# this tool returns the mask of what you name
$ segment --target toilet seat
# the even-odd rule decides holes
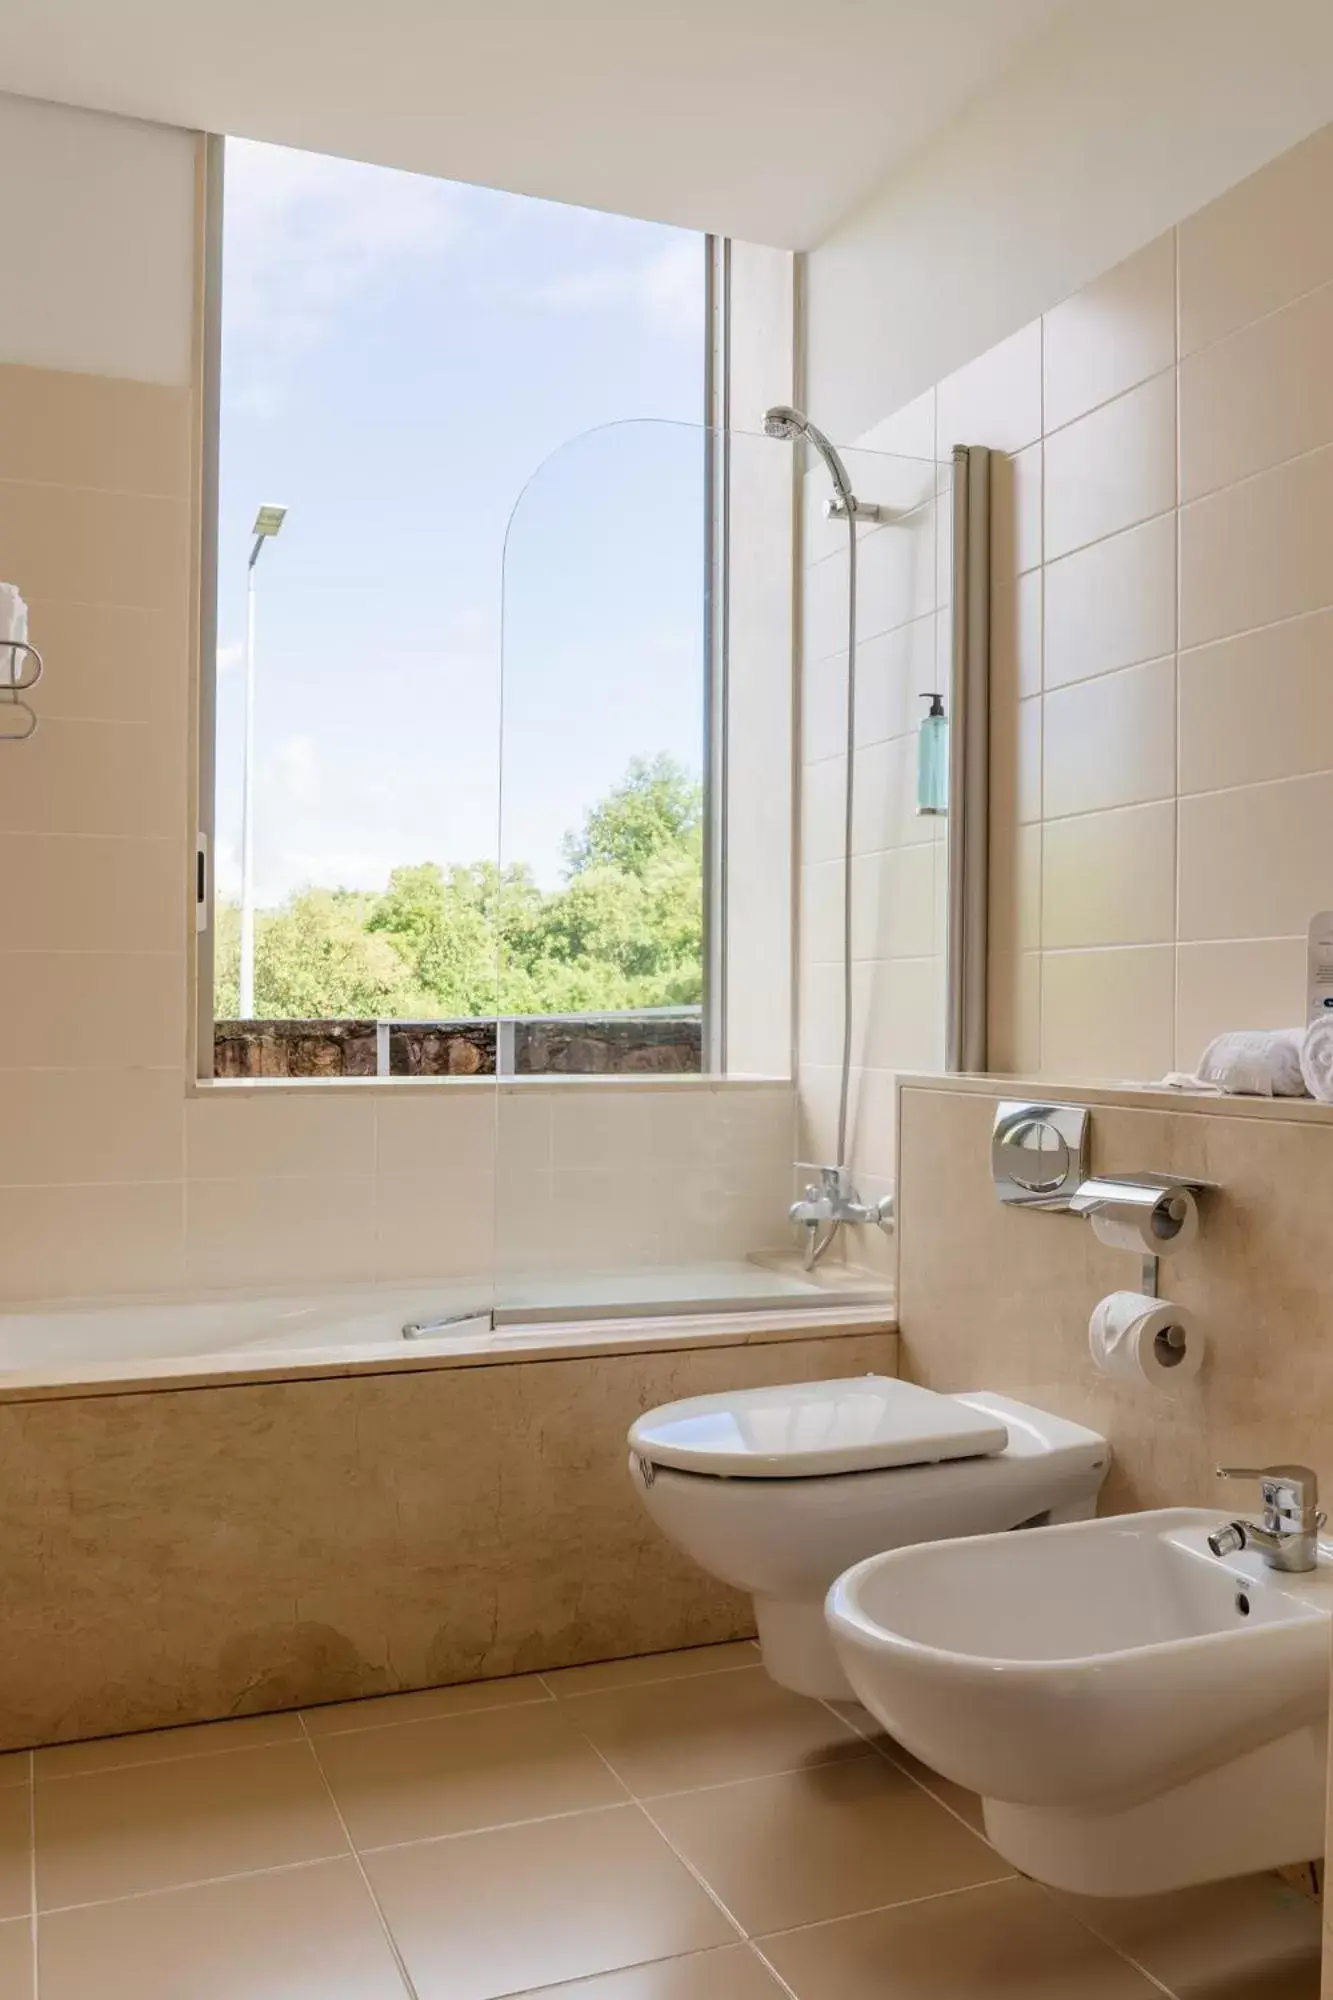
[[[995,1413],[898,1379],[873,1375],[740,1390],[682,1400],[648,1412],[630,1428],[629,1446],[645,1468],[665,1468],[716,1479],[803,1479],[994,1456],[1008,1449],[1009,1429]]]

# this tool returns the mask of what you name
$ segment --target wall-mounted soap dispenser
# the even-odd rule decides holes
[[[948,724],[941,694],[923,693],[921,697],[931,705],[919,726],[917,761],[917,813],[921,816],[943,816],[948,812],[949,747]]]

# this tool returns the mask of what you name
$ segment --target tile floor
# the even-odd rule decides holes
[[[504,1994],[563,2000],[1034,2000],[1317,2000],[1320,1910],[1272,1877],[1128,1905],[1059,1898],[1016,1876],[982,1839],[976,1801],[894,1750],[863,1711],[802,1700],[771,1685],[744,1644],[0,1757],[0,1997],[10,2000],[298,2000],[495,2000]]]

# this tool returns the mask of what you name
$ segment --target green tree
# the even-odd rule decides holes
[[[566,878],[560,889],[543,891],[522,863],[501,868],[490,860],[445,868],[431,861],[395,868],[383,894],[307,887],[276,910],[259,912],[256,925],[256,1017],[261,1018],[485,1017],[499,1013],[565,1013],[698,1003],[702,990],[702,789],[669,757],[638,761],[565,840]],[[217,1013],[234,1019],[239,989],[239,919],[235,904],[219,904],[215,942]]]

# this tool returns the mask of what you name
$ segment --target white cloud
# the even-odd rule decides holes
[[[281,795],[289,807],[308,810],[319,804],[322,790],[319,752],[314,738],[308,734],[288,737],[279,745],[275,758],[277,781],[281,789]]]
[[[638,261],[597,264],[569,271],[529,289],[527,300],[563,312],[586,311],[623,303],[671,331],[696,335],[700,327],[703,285],[703,250],[700,238],[678,238]]]
[[[239,641],[218,645],[216,657],[216,672],[220,676],[230,672],[242,662],[244,655],[244,647]]]
[[[254,142],[230,140],[226,152],[226,259],[224,269],[224,322],[231,368],[239,364],[242,398],[248,407],[271,409],[293,364],[320,342],[338,305],[361,290],[386,263],[437,254],[454,242],[462,226],[462,192],[450,184],[427,177]]]

